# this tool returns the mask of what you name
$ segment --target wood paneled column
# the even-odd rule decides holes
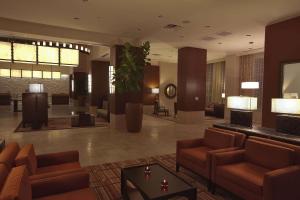
[[[204,115],[206,91],[206,78],[207,56],[207,50],[198,48],[185,47],[178,50],[178,95],[177,99],[178,103],[178,121],[182,123],[201,123],[204,119]]]

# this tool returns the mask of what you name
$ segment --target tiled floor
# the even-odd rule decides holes
[[[170,121],[144,115],[143,127],[141,133],[128,133],[124,131],[119,131],[108,127],[104,128],[86,128],[59,130],[18,133],[14,133],[14,130],[21,121],[21,113],[13,114],[8,107],[0,107],[0,136],[6,139],[7,142],[12,141],[18,142],[22,145],[28,143],[33,143],[35,147],[37,154],[43,153],[63,151],[77,149],[80,153],[80,160],[83,166],[99,164],[107,162],[113,162],[123,160],[140,158],[157,155],[174,153],[176,148],[176,141],[180,139],[194,138],[203,136],[203,130],[207,127],[211,126],[217,120],[211,119],[207,119],[203,124],[191,125],[180,124]],[[49,110],[49,116],[52,117],[67,115],[70,113],[70,108],[57,107]]]

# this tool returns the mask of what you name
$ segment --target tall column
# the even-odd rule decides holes
[[[185,47],[178,50],[178,94],[177,98],[178,102],[178,121],[182,123],[201,123],[204,119],[205,100],[206,94],[206,78],[207,56],[207,50],[203,49],[189,47]]]
[[[125,115],[125,102],[121,95],[117,93],[113,93],[115,94],[110,94],[109,100],[110,114],[110,126],[113,128],[120,129],[122,130],[126,128]],[[116,68],[120,66],[121,62],[121,56],[124,46],[120,45],[117,45],[110,48],[110,65],[115,67]]]
[[[225,91],[226,99],[227,99],[228,96],[239,96],[240,94],[240,86],[239,67],[239,57],[235,55],[230,55],[232,56],[227,56],[225,59],[226,66],[225,67]],[[230,109],[227,109],[227,106],[225,105],[225,119],[226,121],[230,121]],[[225,104],[226,104],[226,102],[225,100]]]

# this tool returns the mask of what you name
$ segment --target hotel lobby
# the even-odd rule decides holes
[[[42,2],[35,0],[21,2],[16,0],[4,0],[0,9],[0,200],[29,200],[33,199],[50,200],[97,200],[141,199],[216,200],[300,200],[300,168],[300,0],[228,1],[189,0],[180,2],[168,1],[120,1],[72,0]]]

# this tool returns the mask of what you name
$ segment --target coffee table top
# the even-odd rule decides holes
[[[149,199],[155,199],[165,197],[176,194],[180,195],[180,193],[188,191],[196,188],[186,182],[175,174],[159,164],[152,164],[148,166],[150,166],[151,170],[151,174],[147,178],[144,173],[145,165],[141,166],[136,166],[132,167],[124,168],[122,170],[123,175],[141,192],[143,196],[145,196]],[[161,191],[161,181],[165,178],[168,182],[168,191]]]

